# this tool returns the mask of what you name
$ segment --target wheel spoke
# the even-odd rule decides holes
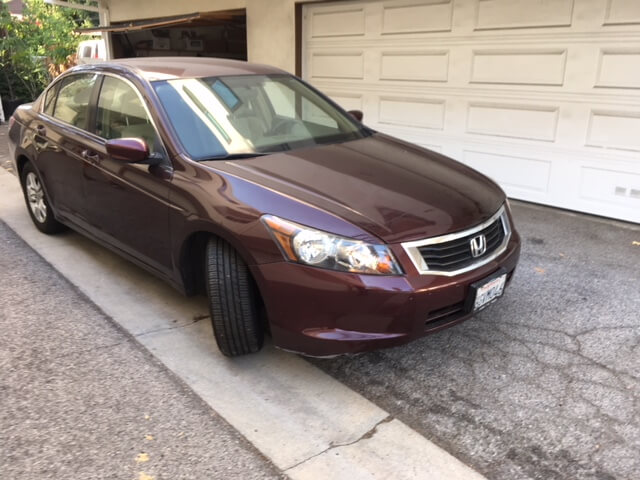
[[[42,223],[46,220],[46,207],[42,201],[38,201],[40,202],[37,202],[36,207],[34,214],[38,220]]]

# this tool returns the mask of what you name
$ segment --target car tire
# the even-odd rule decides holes
[[[263,347],[264,333],[261,325],[259,311],[259,293],[246,264],[231,245],[218,237],[209,239],[206,249],[206,263],[205,267],[206,286],[213,329],[217,344],[220,350],[225,356],[231,357],[257,352]]]
[[[55,219],[44,190],[43,184],[39,175],[31,163],[27,162],[24,166],[21,172],[20,177],[21,184],[24,196],[30,216],[35,226],[42,232],[46,234],[55,234],[65,229],[64,225],[59,222]]]

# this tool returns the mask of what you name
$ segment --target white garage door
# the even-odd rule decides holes
[[[336,2],[305,5],[303,17],[303,77],[347,109],[362,109],[368,126],[440,152],[476,168],[498,181],[512,197],[640,223],[640,0],[391,0],[381,1]]]

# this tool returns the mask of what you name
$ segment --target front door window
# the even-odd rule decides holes
[[[108,140],[122,138],[143,138],[147,143],[151,153],[160,152],[161,148],[157,133],[137,92],[127,83],[114,77],[106,76],[101,88],[97,111],[96,134]]]

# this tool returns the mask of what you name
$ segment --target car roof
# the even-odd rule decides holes
[[[149,81],[182,78],[196,78],[233,75],[262,74],[287,73],[282,70],[270,66],[229,59],[197,57],[138,57],[134,58],[112,60],[98,64],[105,67],[110,65],[124,67],[134,71]]]

